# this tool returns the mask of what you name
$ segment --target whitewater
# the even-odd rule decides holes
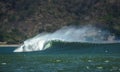
[[[36,36],[25,41],[24,41],[23,45],[22,45],[18,48],[13,51],[16,52],[25,52],[38,51],[45,50],[51,46],[51,41],[55,41],[68,42],[74,42],[89,43],[118,43],[120,42],[118,39],[117,41],[115,35],[111,33],[107,30],[103,30],[99,28],[93,26],[87,25],[89,26],[66,26],[52,33],[43,33],[39,34]]]

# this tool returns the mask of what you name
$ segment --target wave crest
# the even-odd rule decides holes
[[[25,41],[24,40],[24,44],[20,47],[13,51],[16,52],[26,52],[35,51],[39,51],[44,50],[50,47],[52,43],[52,41],[56,41],[69,42],[82,42],[97,43],[113,43],[120,42],[115,40],[115,36],[108,31],[106,30],[102,30],[95,27],[89,26],[82,27],[78,27],[68,26],[69,27],[64,27],[60,29],[53,33],[43,33],[36,36],[32,38]]]

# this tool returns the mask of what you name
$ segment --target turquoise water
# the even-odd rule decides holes
[[[120,72],[120,45],[119,43],[103,44],[84,43],[75,43],[56,42],[52,42],[52,46],[49,48],[43,51],[29,52],[19,53],[15,53],[11,52],[16,48],[8,48],[10,47],[2,48],[1,46],[0,55],[0,72]]]

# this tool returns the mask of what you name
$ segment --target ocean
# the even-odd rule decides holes
[[[120,72],[120,43],[93,43],[75,42],[67,42],[55,41],[51,41],[46,44],[45,47],[47,46],[47,49],[41,50],[41,51],[21,52],[15,52],[13,51],[18,48],[15,47],[0,47],[0,72]]]

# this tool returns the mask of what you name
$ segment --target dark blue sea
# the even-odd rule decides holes
[[[41,51],[29,52],[24,52],[16,53],[12,52],[17,48],[15,47],[0,47],[0,72],[120,72],[120,43],[97,44],[93,43],[66,43],[54,42],[52,46],[49,48],[45,50]]]

